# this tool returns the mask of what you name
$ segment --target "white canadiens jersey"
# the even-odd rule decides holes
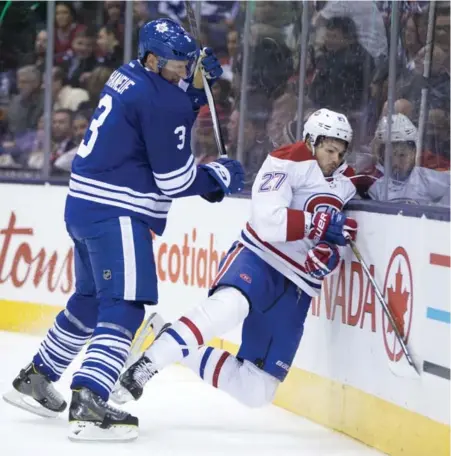
[[[325,178],[315,158],[303,141],[281,148],[271,153],[266,159],[258,173],[252,189],[251,219],[241,233],[240,242],[294,283],[310,296],[317,296],[321,289],[322,280],[316,279],[309,275],[304,268],[307,252],[317,243],[307,238],[310,227],[311,215],[317,211],[336,212],[342,210],[344,206],[357,192],[350,178],[354,175],[353,170],[345,164],[339,167],[331,178]]]
[[[449,172],[443,172],[415,166],[409,177],[404,181],[400,181],[390,178],[388,185],[388,201],[405,200],[413,200],[418,203],[423,204],[435,203],[445,205],[449,205],[450,180],[450,176]],[[382,177],[371,186],[368,193],[372,199],[380,201],[385,199],[384,191],[385,187],[386,177]]]

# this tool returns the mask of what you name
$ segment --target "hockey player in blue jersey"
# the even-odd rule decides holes
[[[74,374],[71,386],[73,392],[69,413],[70,429],[69,438],[76,440],[130,440],[137,437],[138,419],[107,404],[110,393],[124,365],[133,338],[145,315],[144,305],[158,303],[157,280],[150,229],[159,236],[163,233],[173,198],[199,195],[211,202],[220,201],[224,195],[241,191],[243,184],[243,169],[238,161],[222,158],[210,164],[197,166],[190,148],[192,127],[200,105],[207,103],[199,72],[203,70],[211,85],[221,74],[222,69],[211,49],[198,50],[193,38],[178,24],[168,19],[160,19],[146,24],[140,29],[138,59],[122,66],[111,75],[100,96],[100,101],[73,162],[65,213],[67,230],[74,243],[76,287],[64,310],[59,314],[30,364],[22,370],[13,383],[14,390],[4,398],[15,405],[45,416],[54,416],[66,409],[66,402],[53,386],[86,343],[90,342],[81,366]],[[32,397],[36,402],[34,407],[26,397]]]

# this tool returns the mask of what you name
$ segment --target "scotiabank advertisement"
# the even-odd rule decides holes
[[[312,302],[302,342],[295,359],[295,366],[302,369],[356,388],[444,424],[450,424],[450,254],[449,223],[405,216],[354,212],[360,228],[357,244],[371,272],[389,305],[422,373],[421,377],[410,378],[408,366],[392,327],[384,315],[373,288],[359,263],[349,249],[336,273],[325,281],[321,297]],[[72,244],[65,230],[63,217],[66,188],[61,187],[14,185],[0,184],[0,301],[15,301],[57,306],[64,306],[74,287]],[[155,239],[154,252],[159,279],[160,313],[169,320],[176,318],[205,298],[220,261],[236,238],[248,218],[250,202],[244,199],[227,199],[220,204],[209,204],[198,197],[174,201],[165,235]],[[239,343],[240,333],[238,329],[225,337],[232,342]]]

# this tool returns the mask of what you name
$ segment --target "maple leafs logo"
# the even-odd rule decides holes
[[[404,317],[408,309],[408,304],[410,293],[406,288],[402,289],[403,281],[403,275],[401,271],[401,264],[399,264],[398,269],[395,275],[395,284],[387,289],[388,297],[388,306],[394,318],[396,324],[402,337],[405,338],[405,326]],[[394,330],[391,324],[388,321],[387,333],[392,333]]]
[[[169,30],[168,26],[166,22],[161,22],[163,23],[158,23],[156,26],[156,31],[161,32],[159,33],[164,33],[168,31]]]

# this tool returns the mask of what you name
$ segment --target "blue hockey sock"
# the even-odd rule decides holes
[[[132,340],[144,317],[144,306],[133,302],[116,300],[106,301],[101,303],[98,322],[81,367],[74,375],[71,389],[77,389],[85,386],[106,401],[118,378],[128,356]]]
[[[46,337],[42,342],[38,352],[34,357],[33,362],[39,371],[46,375],[52,381],[57,381],[61,376],[65,370],[77,355],[92,335],[93,329],[86,326],[67,309],[59,313],[55,320],[53,327],[49,330]]]

